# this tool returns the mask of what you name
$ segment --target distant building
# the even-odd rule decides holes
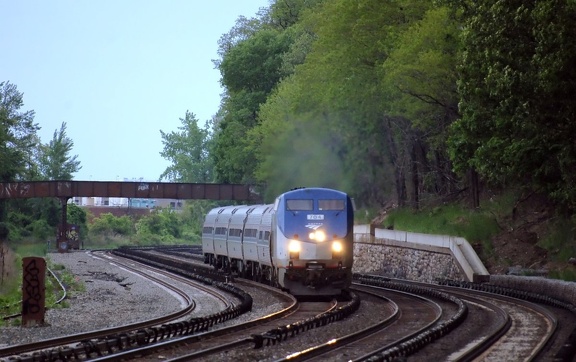
[[[167,199],[157,199],[135,198],[102,197],[74,197],[68,202],[83,207],[114,207],[132,209],[153,209],[158,208],[169,209],[179,211],[183,208],[183,200]],[[132,179],[124,178],[122,182],[149,182],[142,179],[142,178],[137,179],[135,178]]]

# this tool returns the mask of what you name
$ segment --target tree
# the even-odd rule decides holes
[[[547,0],[528,3],[521,1],[493,1],[470,2],[463,37],[463,52],[459,66],[461,77],[459,84],[461,118],[453,124],[450,140],[451,155],[458,170],[464,172],[471,167],[488,181],[502,185],[522,185],[530,189],[543,191],[572,209],[576,208],[576,192],[573,186],[576,181],[576,146],[572,140],[576,130],[576,101],[573,96],[576,88],[576,29],[573,25],[576,18],[576,2],[564,0]]]
[[[79,235],[81,240],[85,240],[88,236],[87,213],[85,209],[77,206],[73,203],[67,204],[67,223],[77,225],[79,229]]]
[[[13,181],[24,176],[27,168],[31,163],[36,133],[39,129],[38,125],[34,122],[34,111],[32,110],[21,112],[20,109],[23,105],[23,94],[18,91],[16,85],[6,82],[0,82],[0,166],[0,181],[4,182]]]
[[[257,114],[261,105],[280,80],[283,55],[288,49],[292,41],[289,33],[280,31],[266,27],[262,27],[256,31],[252,29],[251,35],[235,43],[228,42],[227,45],[234,44],[220,52],[222,59],[217,64],[222,76],[221,82],[225,89],[225,93],[220,112],[221,118],[214,132],[214,146],[213,150],[216,175],[218,181],[228,183],[253,182],[256,164],[254,155],[248,147],[247,134],[258,122]]]
[[[446,195],[454,190],[457,179],[453,174],[451,165],[446,147],[447,129],[458,117],[458,98],[456,88],[457,77],[456,68],[460,21],[453,10],[447,7],[434,7],[427,10],[422,19],[413,21],[409,28],[400,33],[389,56],[383,64],[383,85],[386,89],[388,113],[395,117],[394,125],[404,125],[404,127],[389,127],[394,137],[391,141],[402,143],[400,150],[405,154],[405,162],[400,163],[400,170],[408,169],[411,176],[410,188],[412,205],[418,207],[421,190],[429,194]],[[400,122],[398,117],[404,118],[405,122]]]
[[[110,236],[114,237],[121,236],[129,236],[135,233],[133,222],[129,216],[127,215],[116,217],[111,213],[102,213],[99,217],[94,219],[89,227],[89,234],[97,236]]]
[[[251,134],[255,138],[249,143],[254,146],[261,144],[261,152],[256,156],[259,163],[257,176],[271,184],[309,182],[331,184],[353,193],[359,204],[382,204],[393,198],[394,186],[392,152],[386,120],[391,118],[387,113],[385,89],[382,85],[382,66],[390,53],[399,34],[413,21],[421,18],[425,8],[420,1],[387,2],[371,0],[356,2],[336,0],[323,2],[312,12],[304,12],[299,25],[300,32],[283,58],[285,62],[283,69],[293,69],[294,73],[282,79],[277,89],[260,108],[260,124]],[[399,178],[396,189],[403,189],[403,173],[398,172]],[[402,171],[402,164],[398,163],[398,171]]]
[[[27,171],[32,168],[32,161],[36,138],[37,140],[36,131],[40,128],[34,122],[34,111],[31,110],[23,112],[19,110],[23,107],[23,94],[18,91],[16,85],[6,82],[0,82],[0,182],[9,182],[25,178]],[[6,219],[6,200],[0,200],[0,223]]]
[[[205,183],[213,181],[213,162],[210,156],[210,150],[212,141],[208,125],[203,129],[198,128],[198,121],[193,113],[186,111],[185,117],[180,119],[182,126],[179,127],[179,132],[175,132],[167,133],[160,131],[164,148],[160,155],[173,163],[160,175],[160,180],[165,179],[175,182],[190,182]]]
[[[70,180],[74,177],[72,175],[81,169],[80,163],[77,159],[77,155],[70,157],[69,154],[73,148],[74,144],[72,140],[66,136],[66,124],[64,121],[61,126],[60,130],[55,130],[52,139],[49,143],[39,145],[38,161],[41,177],[46,180]]]

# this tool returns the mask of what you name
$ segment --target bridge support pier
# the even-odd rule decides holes
[[[68,228],[67,225],[67,204],[69,197],[60,197],[61,209],[61,215],[60,226],[58,229],[58,235],[57,240],[58,252],[63,253],[68,252],[69,244],[68,246],[68,241],[66,233]]]

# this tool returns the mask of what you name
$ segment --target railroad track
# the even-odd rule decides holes
[[[330,324],[335,318],[322,322],[317,316],[332,314],[348,302],[296,303],[275,314],[244,323],[230,320],[222,321],[202,330],[180,335],[113,353],[90,357],[91,360],[125,360],[156,361],[160,358],[169,361],[193,360],[209,361],[226,359],[275,361],[286,360],[389,360],[410,355],[412,360],[452,360],[456,361],[487,360],[551,360],[564,335],[558,329],[573,329],[574,316],[568,312],[572,319],[566,321],[558,318],[558,311],[527,301],[491,293],[442,285],[432,285],[401,280],[381,279],[394,287],[376,288],[368,283],[374,276],[361,276],[366,284],[354,285],[355,292],[362,297],[359,313],[341,323]],[[150,255],[164,255],[182,262],[190,262],[194,271],[203,263],[187,250],[171,250],[161,253],[149,250]],[[226,285],[241,288],[267,288],[263,285],[241,279],[231,279]],[[372,320],[361,327],[354,326],[357,315],[373,314]],[[235,309],[236,304],[221,305],[224,310]],[[102,256],[116,264],[116,256]],[[122,268],[130,268],[135,262],[130,261]],[[307,327],[301,327],[310,320],[315,320]],[[156,276],[166,273],[155,271]],[[269,293],[280,291],[270,288]],[[311,333],[307,330],[320,328]]]
[[[450,288],[427,284],[396,281],[394,288],[411,289],[417,294],[422,293],[427,297],[405,294],[399,297],[395,291],[386,289],[377,292],[375,287],[354,285],[354,289],[373,294],[385,292],[385,296],[407,317],[390,323],[395,314],[388,320],[376,322],[363,330],[348,334],[344,334],[335,338],[326,333],[325,342],[310,346],[308,345],[273,361],[333,361],[389,361],[408,356],[414,360],[487,361],[514,360],[514,361],[551,360],[550,355],[543,354],[556,332],[557,320],[553,313],[543,306],[515,298],[482,292]],[[463,305],[468,312],[455,311],[446,301],[457,302],[459,311]],[[443,316],[431,317],[440,310]],[[450,323],[458,321],[452,327],[446,328]],[[437,297],[445,300],[440,302]]]
[[[163,343],[160,351],[155,346],[151,346],[126,352],[122,354],[101,358],[98,360],[117,360],[117,358],[146,360],[144,355],[152,353],[161,353],[163,359],[171,357],[176,359],[205,358],[209,355],[224,351],[228,352],[242,346],[260,347],[278,344],[282,341],[301,332],[328,324],[333,321],[344,318],[357,308],[360,302],[356,295],[351,295],[350,300],[342,302],[331,301],[330,307],[326,308],[323,303],[316,302],[308,303],[297,303],[291,311],[282,316],[281,322],[274,320],[269,316],[214,332],[188,337],[171,342]],[[192,269],[196,271],[206,267],[194,258],[184,256],[179,253],[162,253],[152,250],[140,250],[131,257],[157,264],[165,261],[167,267],[177,266],[183,269]],[[270,288],[260,283],[238,278],[227,278],[237,285],[244,285],[248,284],[262,288]],[[191,343],[196,351],[193,355],[188,355],[185,351],[191,348]],[[272,288],[269,290],[278,293],[278,289]],[[175,357],[183,352],[185,357]],[[174,347],[182,343],[184,347]],[[236,331],[242,331],[241,335]]]
[[[317,346],[307,348],[289,355],[278,361],[301,361],[305,360],[320,361],[331,360],[335,361],[354,360],[360,358],[375,345],[380,346],[382,350],[391,348],[414,335],[432,327],[443,317],[443,309],[436,301],[410,293],[359,286],[354,286],[353,290],[360,293],[363,297],[363,301],[367,298],[378,300],[382,307],[390,310],[390,316],[367,327],[360,330],[332,340]]]
[[[439,289],[459,297],[471,306],[476,305],[485,311],[490,310],[489,317],[492,321],[483,326],[473,323],[456,330],[460,337],[467,337],[465,345],[448,355],[447,359],[459,361],[478,360],[498,360],[505,356],[507,360],[524,361],[530,361],[542,358],[545,350],[549,345],[558,328],[558,320],[553,312],[543,306],[524,300],[501,295],[472,290],[464,290],[448,287],[438,287]],[[454,347],[454,343],[450,344]]]
[[[471,292],[446,288],[441,286],[403,281],[394,282],[408,286],[419,285],[423,288],[445,293],[460,301],[468,311],[460,313],[458,320],[448,323],[440,321],[434,326],[424,328],[410,339],[393,341],[387,348],[373,349],[374,358],[387,358],[393,356],[401,356],[408,353],[396,351],[398,345],[408,349],[409,353],[424,359],[430,359],[431,354],[439,359],[464,360],[481,359],[506,358],[530,360],[546,355],[546,349],[550,350],[554,335],[558,335],[556,318],[553,313],[542,307],[533,303],[527,303],[517,298],[507,298],[485,293],[484,296]],[[344,339],[344,333],[334,337],[326,333],[326,339],[321,343],[301,349],[296,349],[284,355],[292,360],[305,359],[304,355],[312,355],[311,350],[333,349],[340,338]],[[198,264],[197,258],[175,253],[174,257],[182,261],[189,260],[190,263]],[[348,360],[355,347],[341,347]],[[452,308],[448,305],[443,305],[444,314]],[[370,355],[359,356],[357,360],[367,360]],[[329,341],[330,349],[322,345]],[[449,333],[453,328],[457,330],[448,337]],[[548,352],[547,357],[553,356],[554,352]],[[330,358],[322,355],[322,359]],[[435,343],[429,343],[431,338]],[[355,338],[346,336],[350,340]],[[262,353],[259,358],[264,359]],[[567,338],[565,334],[561,338]]]
[[[209,288],[201,283],[178,276],[129,260],[122,261],[121,258],[105,255],[111,264],[142,276],[164,288],[171,293],[177,296],[183,305],[182,309],[176,312],[165,315],[161,317],[117,327],[109,328],[29,343],[0,348],[0,357],[7,357],[11,360],[26,359],[32,356],[43,356],[49,360],[55,355],[65,356],[76,359],[89,359],[91,353],[100,354],[102,349],[107,350],[110,354],[122,344],[127,345],[129,339],[136,340],[138,344],[150,339],[146,329],[161,325],[187,317],[194,311],[196,304],[190,295],[174,285],[173,281],[176,280],[209,294],[222,306],[222,311],[226,311],[234,308],[235,304],[229,301],[230,297],[222,292],[218,292],[213,288]],[[116,346],[110,347],[111,340],[115,340],[111,343]]]
[[[446,331],[445,336],[425,344],[421,343],[423,338],[414,338],[403,352],[397,352],[396,356],[410,355],[414,359],[463,361],[522,360],[526,361],[537,360],[553,360],[556,352],[549,347],[558,331],[558,322],[554,312],[548,307],[515,297],[475,290],[433,285],[422,283],[399,280],[392,280],[390,285],[405,285],[406,289],[432,288],[460,299],[465,303],[470,311],[462,321],[450,331]],[[378,357],[391,356],[380,353]],[[365,357],[354,360],[365,360]]]
[[[229,353],[233,351],[235,355],[241,355],[240,359],[250,359],[249,355],[257,348],[279,344],[284,340],[314,328],[313,324],[305,328],[297,328],[308,321],[335,311],[342,303],[335,300],[327,302],[301,302],[296,304],[279,318],[273,318],[267,317],[232,326],[219,330],[215,333],[189,338],[185,341],[175,341],[174,345],[166,346],[161,350],[154,350],[155,355],[148,358],[140,356],[139,361],[157,361],[159,354],[168,361],[207,360],[213,361],[226,360]],[[127,356],[131,358],[137,357],[138,353]]]

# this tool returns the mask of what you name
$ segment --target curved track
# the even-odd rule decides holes
[[[452,298],[456,297],[467,306],[468,313],[453,327],[431,338],[430,330],[441,328],[447,324],[453,309],[446,301],[439,301],[436,308],[447,315],[427,323],[431,314],[422,301],[418,302],[416,298],[436,303],[428,298],[411,295],[400,298],[397,291],[387,291],[391,303],[397,303],[400,312],[409,316],[395,320],[392,325],[388,322],[376,323],[362,331],[332,339],[327,334],[325,343],[299,350],[276,361],[327,360],[348,360],[352,361],[377,360],[392,360],[404,356],[415,360],[484,361],[496,361],[507,360],[530,361],[540,358],[544,349],[556,331],[557,322],[555,317],[547,308],[522,300],[470,290],[465,290],[426,284],[396,281],[395,287],[402,285],[418,285],[414,291],[429,289],[440,291]],[[361,286],[375,293],[375,287]],[[422,304],[421,310],[417,307]]]
[[[97,344],[99,340],[103,340],[109,335],[135,333],[139,330],[177,320],[189,315],[194,311],[196,305],[191,295],[175,286],[168,279],[158,276],[161,275],[167,276],[166,272],[158,270],[142,264],[136,264],[130,260],[122,261],[121,258],[107,256],[111,261],[111,265],[128,270],[133,273],[137,274],[161,286],[181,300],[183,305],[182,309],[176,312],[157,318],[135,323],[77,334],[25,344],[16,345],[0,349],[0,357],[13,356],[12,360],[17,360],[19,355],[26,353],[33,355],[39,351],[51,348],[57,348],[71,355],[77,354],[76,348],[75,344],[83,341],[90,340]],[[220,292],[207,288],[200,283],[169,274],[169,278],[182,278],[179,280],[213,295],[222,305],[222,309],[227,309],[234,305],[229,302],[229,296],[225,296]]]

